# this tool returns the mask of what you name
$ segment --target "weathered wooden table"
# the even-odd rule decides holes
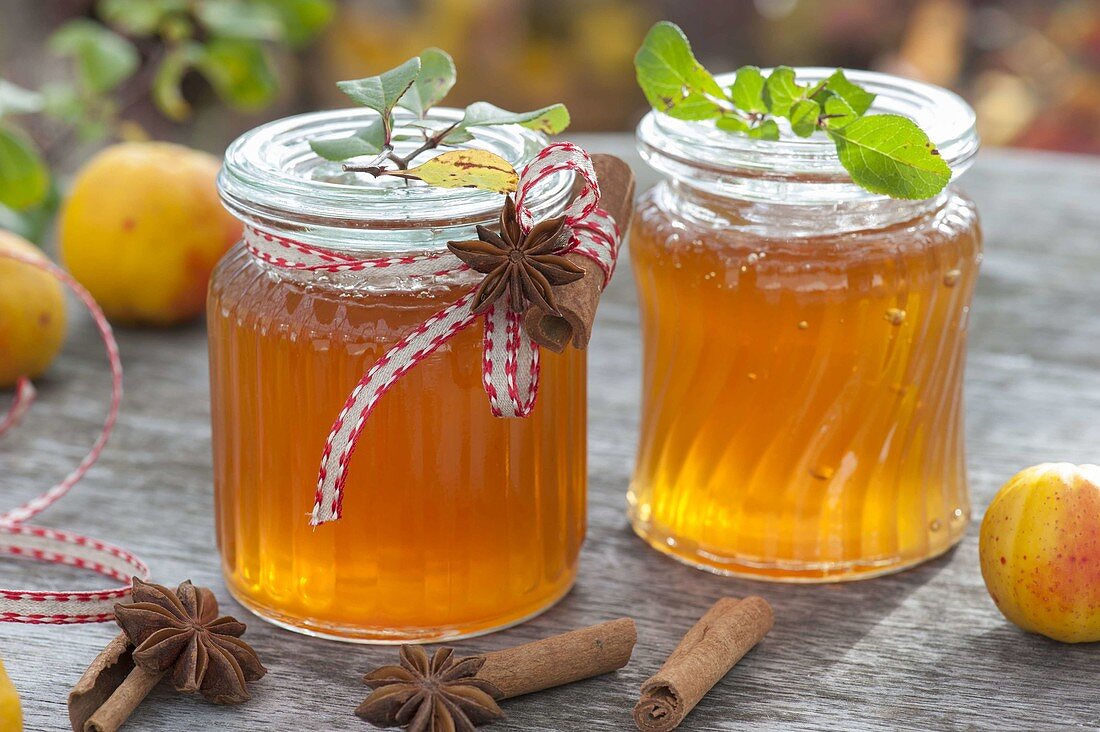
[[[964,182],[983,213],[987,250],[973,315],[967,386],[969,457],[976,518],[962,544],[944,557],[895,576],[841,585],[784,586],[717,577],[689,568],[647,548],[626,525],[624,495],[633,460],[638,413],[640,347],[630,271],[622,267],[601,309],[590,360],[590,526],[576,588],[557,607],[523,626],[460,644],[465,648],[488,651],[623,615],[636,618],[640,637],[631,664],[615,674],[505,703],[508,720],[495,728],[519,730],[627,730],[638,687],[718,595],[762,594],[776,607],[776,629],[696,708],[683,729],[800,728],[1058,728],[1100,725],[1100,646],[1066,646],[1023,633],[1005,622],[985,593],[977,563],[977,519],[999,485],[1020,467],[1047,460],[1100,462],[1100,159],[987,151]],[[140,707],[127,730],[331,730],[368,728],[351,713],[365,694],[359,675],[395,651],[305,638],[251,618],[224,590],[214,546],[205,334],[196,326],[172,331],[122,331],[119,335],[127,376],[122,418],[107,453],[82,485],[43,516],[43,522],[125,545],[151,563],[156,577],[168,582],[187,577],[216,589],[227,611],[250,620],[248,636],[270,670],[248,704],[224,710],[159,689]],[[0,505],[14,505],[75,464],[98,428],[108,388],[99,342],[87,322],[77,322],[63,358],[40,384],[42,398],[21,429],[0,444]],[[109,625],[59,627],[0,625],[0,654],[22,695],[28,730],[66,729],[66,695],[87,664],[117,631]],[[0,564],[0,586],[94,587],[100,578],[58,568],[3,560]],[[585,138],[589,147],[631,156],[645,188],[655,177],[638,161],[626,136]]]

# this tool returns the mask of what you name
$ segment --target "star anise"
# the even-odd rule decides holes
[[[571,239],[563,216],[538,222],[525,234],[518,220],[515,203],[509,195],[502,209],[499,234],[481,225],[476,227],[478,240],[449,242],[448,247],[459,259],[476,271],[486,275],[475,292],[473,307],[474,313],[482,313],[501,297],[506,297],[507,306],[516,313],[522,313],[533,303],[556,315],[560,315],[555,302],[553,287],[573,282],[584,276],[584,270],[560,255]]]
[[[204,697],[215,703],[230,704],[242,702],[250,698],[246,683],[257,680],[267,673],[253,649],[240,638],[246,626],[229,616],[218,616],[218,605],[213,593],[208,588],[197,588],[189,581],[182,582],[174,592],[163,586],[144,582],[134,577],[132,591],[134,603],[115,605],[116,621],[136,647],[133,654],[135,664],[152,673],[169,673],[175,689],[187,693],[201,691]]]
[[[363,680],[374,690],[355,711],[358,716],[379,727],[403,726],[410,732],[472,732],[474,728],[502,718],[503,713],[495,701],[502,693],[488,681],[475,678],[485,661],[484,657],[455,658],[451,648],[440,648],[430,657],[421,646],[403,646],[400,651],[400,664],[381,667],[366,675]]]

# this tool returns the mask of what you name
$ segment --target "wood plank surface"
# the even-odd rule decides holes
[[[1100,726],[1100,646],[1065,646],[1020,632],[1003,620],[984,591],[977,564],[977,521],[998,486],[1018,469],[1043,460],[1100,461],[1100,159],[987,151],[963,183],[978,202],[986,234],[986,256],[973,310],[967,380],[969,463],[976,518],[959,548],[934,561],[895,576],[840,585],[784,586],[717,577],[689,568],[647,548],[627,526],[624,497],[635,452],[641,355],[631,272],[622,266],[601,308],[590,356],[590,522],[577,586],[558,606],[521,627],[459,644],[466,651],[489,651],[623,615],[637,619],[639,639],[631,665],[616,674],[507,702],[502,730],[623,730],[632,728],[629,714],[641,682],[655,671],[686,629],[721,595],[763,594],[776,608],[776,628],[694,711],[682,729],[1053,729]],[[254,689],[253,701],[236,708],[217,708],[158,689],[138,710],[127,730],[368,730],[351,712],[365,694],[359,675],[395,651],[312,639],[275,628],[249,616],[224,590],[214,546],[205,335],[200,326],[165,331],[122,330],[119,334],[126,375],[122,419],[106,454],[82,485],[42,517],[42,522],[124,545],[151,563],[156,577],[168,582],[187,577],[214,588],[227,612],[249,620],[248,638],[271,671]],[[77,318],[66,352],[40,386],[41,398],[22,428],[0,443],[0,506],[16,505],[77,463],[96,432],[109,389],[100,345],[88,321]],[[92,658],[117,631],[111,625],[55,627],[0,624],[0,655],[21,693],[28,730],[66,730],[65,696]],[[42,588],[96,587],[98,578],[80,572],[5,560],[0,563],[0,585]],[[629,135],[585,137],[589,148],[629,155],[645,189],[656,178],[634,155]]]

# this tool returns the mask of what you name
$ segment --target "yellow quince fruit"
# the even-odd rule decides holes
[[[1100,466],[1049,462],[1020,471],[1002,487],[986,511],[980,530],[979,550],[981,569],[987,588],[996,605],[1008,619],[1025,630],[1068,643],[1100,641]]]
[[[0,730],[7,732],[23,732],[23,718],[18,694],[13,684],[5,671],[2,661],[0,661]]]
[[[226,250],[241,237],[241,223],[222,207],[215,185],[220,162],[209,154],[165,142],[125,142],[107,148],[91,159],[78,173],[62,209],[59,230],[61,259],[74,277],[90,291],[109,318],[116,322],[165,326],[193,319],[203,311],[209,274]]]
[[[12,386],[20,376],[35,378],[46,370],[63,344],[66,327],[66,315],[63,285],[48,273],[28,264],[0,255],[0,389]],[[8,252],[31,260],[46,261],[45,255],[30,243],[15,234],[0,230],[0,253]]]

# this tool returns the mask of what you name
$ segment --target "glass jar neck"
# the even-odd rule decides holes
[[[671,178],[658,185],[654,193],[661,208],[695,224],[714,229],[734,229],[759,236],[779,238],[796,238],[882,228],[927,216],[940,209],[954,192],[950,186],[934,198],[922,200],[900,200],[881,197],[831,202],[796,202],[799,192],[785,194],[778,190],[773,198],[737,197],[700,188],[679,179]]]
[[[476,238],[475,225],[490,225],[498,219],[504,196],[490,191],[468,188],[442,189],[399,178],[344,171],[342,162],[324,160],[311,151],[310,140],[346,138],[378,118],[375,112],[362,108],[299,115],[272,122],[245,133],[228,148],[218,184],[223,203],[233,214],[252,227],[312,245],[364,256],[439,251],[450,241]],[[460,147],[493,151],[520,172],[548,142],[544,135],[514,124],[471,129],[472,139]],[[462,110],[437,107],[423,121],[402,110],[396,111],[393,144],[398,155],[407,155],[422,144],[425,125],[440,129],[461,119]],[[563,172],[546,178],[533,188],[526,200],[536,219],[555,215],[564,209],[571,191],[572,175]],[[408,162],[413,166],[453,147],[439,146]]]
[[[658,194],[688,217],[717,225],[751,226],[781,229],[786,236],[833,231],[842,231],[888,225],[914,218],[941,206],[950,191],[925,201],[898,200],[870,192],[854,184],[838,160],[834,143],[823,132],[802,139],[783,126],[779,141],[759,140],[717,129],[713,121],[685,121],[652,111],[641,120],[637,132],[638,150],[645,161],[668,178],[668,183]],[[934,86],[880,73],[844,70],[847,77],[877,96],[869,114],[885,113],[907,116],[926,131],[957,178],[969,167],[979,147],[974,111],[958,95]],[[812,85],[829,77],[832,69],[804,68],[795,70],[800,82]],[[730,74],[718,77],[720,85],[732,84],[734,76]]]

